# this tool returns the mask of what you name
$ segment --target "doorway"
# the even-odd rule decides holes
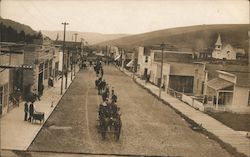
[[[41,72],[40,74],[39,72],[38,81],[38,93],[40,93],[42,89],[43,81],[43,72]]]
[[[145,80],[147,78],[148,70],[146,67],[144,70],[144,76],[143,74],[144,78]]]

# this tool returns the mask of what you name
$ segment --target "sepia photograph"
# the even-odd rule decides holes
[[[63,0],[0,0],[0,157],[250,157],[250,0],[245,0]]]

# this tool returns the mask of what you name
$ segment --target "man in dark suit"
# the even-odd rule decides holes
[[[27,120],[29,109],[28,108],[28,104],[29,103],[25,102],[24,107],[25,116],[24,117],[24,121],[28,121]]]
[[[33,116],[34,110],[34,106],[32,102],[29,107],[29,119],[27,119],[31,122]]]

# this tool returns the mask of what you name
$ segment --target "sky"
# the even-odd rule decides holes
[[[1,0],[0,11],[2,17],[16,21],[30,26],[35,30],[62,30],[63,28],[62,22],[68,22],[67,30],[86,32],[95,32],[109,34],[119,33],[126,34],[136,34],[169,28],[194,25],[211,24],[249,24],[249,0]]]

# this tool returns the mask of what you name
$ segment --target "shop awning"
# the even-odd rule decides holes
[[[115,56],[115,60],[118,60],[121,56],[121,54],[119,54],[116,58]]]
[[[9,69],[14,68],[27,69],[32,69],[34,68],[30,65],[10,65],[8,64],[4,65],[6,64],[2,64],[1,63],[0,68],[5,68]]]
[[[132,67],[133,63],[133,60],[132,60],[126,65],[128,67]]]
[[[207,86],[215,90],[219,90],[227,88],[233,86],[233,83],[220,78],[217,78],[213,79],[207,82]]]

